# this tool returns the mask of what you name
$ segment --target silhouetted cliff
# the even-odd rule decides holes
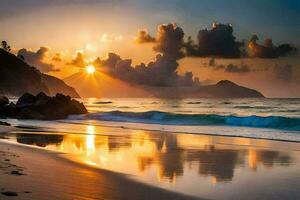
[[[61,80],[55,77],[41,73],[40,71],[33,67],[29,65],[21,59],[10,53],[0,48],[0,94],[15,96],[19,96],[27,92],[34,94],[41,92],[43,92],[49,95],[54,95],[57,93],[62,93],[76,98],[79,97],[78,93],[71,87],[66,84]]]

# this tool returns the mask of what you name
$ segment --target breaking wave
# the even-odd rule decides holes
[[[127,122],[142,123],[151,124],[174,125],[188,125],[197,126],[208,125],[231,126],[237,126],[250,127],[265,128],[282,129],[287,130],[300,131],[300,118],[295,118],[279,116],[258,116],[254,115],[250,116],[219,115],[215,114],[183,114],[164,112],[157,111],[139,112],[132,112],[113,111],[109,112],[92,113],[85,115],[74,116],[70,116],[70,119],[77,120],[89,119],[105,121]]]

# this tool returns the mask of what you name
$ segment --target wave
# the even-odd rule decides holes
[[[249,127],[264,128],[283,129],[287,130],[300,131],[300,118],[294,118],[279,116],[266,116],[268,117],[254,115],[250,116],[238,116],[228,115],[206,114],[183,114],[163,112],[158,111],[138,112],[132,112],[113,111],[109,112],[94,113],[85,115],[75,116],[70,116],[70,119],[75,120],[80,120],[87,119],[107,121],[127,122],[142,123],[151,124],[174,125],[188,125],[195,126],[208,125],[231,126],[240,126]]]

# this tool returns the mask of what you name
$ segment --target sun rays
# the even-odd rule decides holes
[[[89,64],[86,68],[86,72],[89,74],[94,74],[96,70],[94,66],[90,65]]]

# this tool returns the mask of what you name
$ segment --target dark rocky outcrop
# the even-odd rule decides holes
[[[70,96],[66,96],[62,94],[56,94],[56,96],[51,97],[42,92],[41,92],[35,96],[29,93],[23,94],[18,100],[16,104],[12,103],[0,106],[0,117],[5,117],[23,119],[29,119],[48,120],[65,119],[68,115],[77,114],[83,114],[88,113],[84,105],[76,100],[70,98]]]
[[[10,123],[0,121],[0,125],[3,126],[11,126],[11,124],[8,124]]]
[[[9,104],[9,99],[5,96],[0,96],[0,106],[6,105]]]
[[[62,93],[70,96],[75,98],[79,97],[78,93],[71,87],[67,85],[61,80],[55,77],[48,75],[42,73],[34,67],[30,66],[23,60],[8,52],[0,48],[0,94],[4,95],[15,96],[19,96],[27,92],[34,94],[38,94],[39,92],[43,92],[49,95],[54,95],[57,93]]]

